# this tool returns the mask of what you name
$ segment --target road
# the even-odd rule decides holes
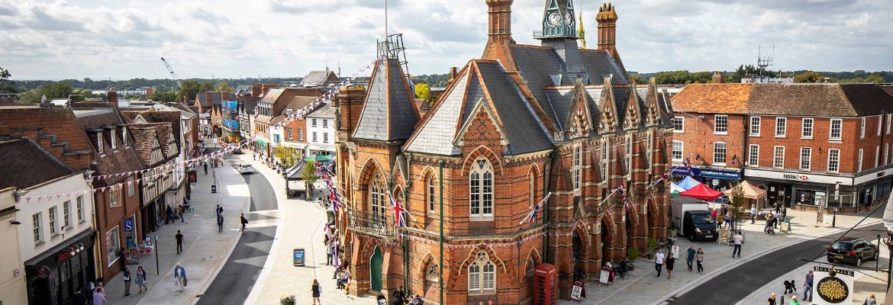
[[[241,235],[232,253],[219,273],[196,304],[202,305],[241,305],[249,295],[268,257],[276,232],[277,226],[266,226],[262,227],[249,227]],[[251,198],[250,212],[247,216],[250,222],[259,219],[271,219],[271,216],[262,215],[252,212],[274,210],[278,209],[278,204],[272,187],[262,174],[248,174],[243,176],[249,187]]]
[[[704,304],[704,300],[710,300],[710,304],[734,304],[748,296],[751,292],[801,266],[807,263],[804,259],[816,259],[824,255],[824,249],[842,234],[834,234],[821,238],[807,241],[786,247],[767,254],[729,270],[693,288],[684,294],[666,301],[670,304]],[[878,234],[883,234],[885,230],[882,224],[877,224],[852,230],[847,236],[874,240]],[[757,251],[757,249],[748,249],[746,243],[741,251]],[[871,263],[862,266],[875,265]]]

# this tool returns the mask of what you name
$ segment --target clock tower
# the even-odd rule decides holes
[[[542,23],[542,32],[534,37],[538,39],[544,39],[567,38],[576,39],[576,28],[574,12],[572,0],[547,0]]]
[[[534,32],[534,38],[540,40],[542,46],[547,46],[553,48],[557,54],[561,57],[564,63],[562,74],[568,74],[561,77],[552,77],[557,82],[553,85],[572,85],[577,77],[584,76],[585,72],[582,63],[581,54],[577,44],[578,40],[574,12],[574,8],[572,0],[547,0],[542,21],[542,32]]]

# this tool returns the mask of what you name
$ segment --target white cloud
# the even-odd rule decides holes
[[[350,75],[375,57],[375,41],[384,35],[384,0],[273,0],[253,1],[225,0],[159,1],[91,0],[67,1],[0,0],[0,65],[10,70],[16,78],[164,78],[168,76],[158,57],[167,57],[181,77],[301,76],[310,70],[341,64],[343,74]],[[889,69],[893,64],[893,33],[885,29],[893,10],[884,0],[837,1],[833,0],[616,0],[618,15],[618,47],[629,70],[646,72],[664,70],[729,70],[754,61],[759,44],[766,50],[775,44],[776,69],[869,70]],[[480,55],[486,40],[486,6],[483,0],[389,0],[389,32],[403,32],[412,73],[445,73],[450,66],[459,66]],[[513,7],[513,35],[518,42],[537,44],[531,33],[539,28],[543,0],[515,0]],[[577,13],[582,10],[590,47],[596,43],[596,28],[594,17],[599,2],[577,1]]]

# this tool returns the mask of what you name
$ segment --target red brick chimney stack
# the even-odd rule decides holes
[[[488,13],[489,17],[488,26],[489,41],[498,40],[511,40],[511,6],[514,0],[486,0],[488,7]]]
[[[598,24],[598,49],[607,51],[613,54],[616,46],[616,22],[618,18],[613,5],[610,3],[604,3],[599,9],[599,11],[596,16],[596,20]]]
[[[116,106],[118,105],[118,100],[117,93],[114,89],[110,89],[107,93],[107,100],[110,104],[111,103]]]

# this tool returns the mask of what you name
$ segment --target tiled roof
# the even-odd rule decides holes
[[[334,118],[335,116],[335,108],[330,105],[332,104],[325,104],[325,105],[315,110],[309,114],[308,113],[308,117],[327,118]]]
[[[323,71],[311,71],[306,75],[304,77],[301,82],[301,86],[306,87],[310,87],[323,86],[327,84],[327,83],[338,82],[338,77],[333,71],[329,70],[325,70]]]
[[[398,60],[394,59],[377,60],[370,82],[363,109],[359,119],[357,127],[353,137],[360,139],[388,141],[405,140],[412,134],[419,119],[419,115],[413,103],[414,94],[409,85]]]
[[[58,158],[75,169],[87,169],[94,151],[89,139],[79,123],[71,108],[24,106],[17,106],[13,107],[0,107],[0,138],[5,136],[16,137],[27,137],[39,142],[41,138],[46,138],[47,144],[58,148],[49,150]]]
[[[708,84],[691,84],[686,86],[682,91],[672,98],[672,107],[677,111],[683,112],[706,113],[718,113],[743,114],[748,113],[748,101],[754,84],[710,83]]]
[[[879,86],[872,84],[850,84],[819,83],[815,84],[759,84],[753,87],[750,98],[750,105],[751,113],[759,114],[798,115],[825,116],[858,116],[875,115],[885,113],[893,113],[893,96],[889,95]]]
[[[77,173],[30,139],[16,139],[14,140],[0,141],[0,189],[8,187],[27,188],[54,179]]]

